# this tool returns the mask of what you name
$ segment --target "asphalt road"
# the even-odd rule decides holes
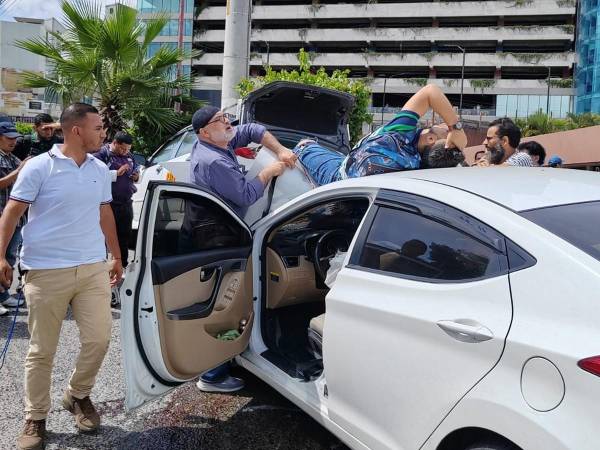
[[[126,414],[123,407],[124,383],[120,342],[120,311],[116,308],[113,312],[112,342],[98,377],[92,398],[102,416],[103,424],[97,434],[89,435],[77,433],[72,416],[61,408],[60,400],[74,366],[75,356],[79,351],[78,334],[75,322],[69,316],[64,322],[54,367],[51,392],[53,404],[47,421],[48,435],[47,449],[194,449],[198,450],[253,449],[346,450],[345,446],[308,416],[260,380],[241,368],[233,369],[246,380],[247,387],[238,393],[226,395],[201,393],[192,382],[179,387],[160,400],[146,405],[132,413]],[[16,326],[4,367],[0,371],[0,449],[12,449],[23,424],[23,366],[28,342],[27,319],[25,310],[18,314]],[[0,348],[4,347],[6,337],[13,315],[0,317]]]

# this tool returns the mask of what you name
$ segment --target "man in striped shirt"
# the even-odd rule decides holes
[[[467,139],[459,119],[447,98],[437,85],[427,85],[411,97],[397,116],[390,122],[362,139],[347,156],[321,146],[314,140],[302,140],[293,150],[315,183],[321,185],[344,179],[419,168],[423,152],[435,144],[438,139],[446,139],[446,146],[464,149]],[[418,125],[419,118],[430,109],[440,115],[448,127],[449,132],[440,127],[420,129]]]
[[[494,153],[502,155],[498,163],[491,162],[492,164],[527,167],[534,167],[533,161],[528,153],[516,150],[520,142],[521,136],[521,132],[517,125],[508,117],[493,120],[489,125],[485,139],[483,143],[488,153]],[[480,165],[489,165],[483,157]]]

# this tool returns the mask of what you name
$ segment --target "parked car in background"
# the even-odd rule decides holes
[[[242,102],[238,116],[240,124],[255,122],[264,125],[281,143],[289,148],[293,148],[300,139],[307,137],[318,139],[321,144],[346,154],[350,149],[348,122],[354,101],[351,95],[325,88],[288,82],[275,82],[254,91]],[[157,150],[147,161],[146,167],[141,174],[137,192],[133,197],[134,220],[133,227],[137,231],[142,204],[149,182],[161,180],[185,182],[189,182],[189,163],[191,150],[197,138],[190,126],[177,133]],[[288,181],[288,176],[281,179],[280,188],[286,190],[286,185],[292,188],[292,192],[286,194],[274,193],[276,200],[282,197],[289,199],[289,195],[295,195],[299,192],[291,186],[302,176],[297,175]],[[239,157],[239,162],[249,170],[252,166],[255,160]],[[261,156],[257,167],[261,167],[270,160],[268,156]],[[254,206],[251,213],[251,217],[257,216],[258,206]],[[254,177],[258,171],[249,172],[248,177]],[[257,148],[259,156],[261,148]]]
[[[595,433],[600,415],[600,298],[600,174],[563,169],[503,168],[459,168],[404,172],[346,180],[308,191],[249,225],[214,194],[187,183],[150,182],[142,209],[134,263],[130,265],[121,292],[123,361],[126,377],[126,408],[136,408],[231,358],[276,389],[353,449],[436,450],[597,450]],[[328,274],[334,257],[340,269],[334,282]]]

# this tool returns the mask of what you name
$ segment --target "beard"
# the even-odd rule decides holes
[[[236,128],[232,128],[232,129],[224,131],[222,136],[224,137],[222,138],[228,142],[229,142],[235,137],[237,129]]]
[[[500,143],[498,143],[493,147],[488,147],[485,156],[488,160],[491,165],[496,165],[500,164],[504,157],[506,151],[502,147]]]

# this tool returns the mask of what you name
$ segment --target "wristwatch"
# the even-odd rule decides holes
[[[452,125],[448,125],[448,129],[451,131],[456,130],[461,130],[463,129],[463,125],[461,121],[459,121]]]

